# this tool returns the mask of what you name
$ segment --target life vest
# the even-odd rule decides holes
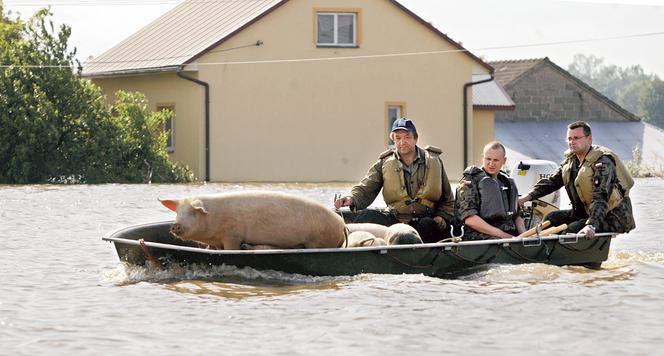
[[[592,202],[593,180],[594,171],[596,162],[603,156],[607,156],[614,162],[616,169],[617,180],[612,190],[608,200],[608,210],[611,211],[622,202],[623,198],[629,195],[629,190],[634,186],[634,181],[629,172],[621,160],[614,152],[607,148],[602,146],[593,145],[585,157],[579,168],[576,179],[573,183],[579,198],[583,203],[587,213],[590,213],[589,208]],[[569,150],[565,153],[566,159],[562,166],[562,175],[564,186],[569,187],[573,155]]]
[[[425,168],[424,179],[413,199],[408,194],[404,174],[404,165],[397,157],[394,150],[390,150],[383,153],[380,157],[383,161],[382,170],[384,184],[382,192],[383,198],[388,207],[398,215],[424,215],[433,208],[442,195],[442,163],[439,156],[442,152],[439,148],[432,146],[427,146],[420,152],[424,152]]]
[[[487,222],[495,222],[510,219],[517,213],[517,204],[518,192],[516,186],[515,181],[502,171],[498,172],[497,179],[494,179],[482,169],[476,166],[470,166],[464,172],[464,177],[470,180],[472,185],[476,185],[479,193],[479,216]],[[508,202],[506,207],[503,198],[502,190],[507,190]]]

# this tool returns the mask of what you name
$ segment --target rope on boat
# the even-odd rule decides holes
[[[589,246],[583,249],[578,249],[566,244],[561,244],[561,246],[568,250],[576,252],[584,252],[594,248],[597,243],[599,243],[600,239],[596,238]],[[603,240],[603,244],[599,247],[599,250],[602,250],[607,243],[609,239],[601,239]]]
[[[528,258],[529,257],[524,256],[513,249],[512,250],[511,245],[506,247],[505,251],[513,257],[515,258],[519,258],[525,261],[536,263],[545,263],[550,260],[550,258],[554,250],[555,250],[555,243],[552,249],[547,253],[546,258],[545,260],[540,260]],[[540,248],[540,251],[536,252],[538,256],[544,249],[548,250],[548,245],[547,247],[546,243]]]
[[[412,268],[424,269],[433,267],[433,261],[435,261],[435,257],[430,264],[426,265],[413,265],[403,261],[395,256],[394,256],[391,254],[387,254],[387,256],[388,256],[396,261],[401,264]]]
[[[486,251],[480,256],[473,260],[464,257],[450,250],[441,249],[440,253],[445,253],[452,257],[453,257],[461,261],[469,262],[478,265],[488,263],[496,257],[498,252],[501,248],[500,245],[494,244],[488,246]],[[497,247],[493,255],[489,258],[483,261],[481,261],[488,253],[491,249],[491,247]]]
[[[345,241],[344,248],[347,248],[348,246],[348,235],[350,234],[350,230],[345,225],[345,219],[343,213],[344,212],[340,209],[336,209],[335,207],[335,210],[339,213],[341,217],[344,222],[344,229]],[[341,194],[337,194],[335,193],[333,200],[333,205],[335,201],[336,202],[337,199],[341,198]]]
[[[458,243],[463,241],[461,237],[458,237],[454,236],[452,237],[438,241],[437,243],[444,243],[451,242]]]
[[[150,251],[148,246],[146,246],[144,239],[140,238],[142,239],[137,240],[147,260],[151,262],[155,267],[159,269],[163,269],[162,265],[154,255]]]

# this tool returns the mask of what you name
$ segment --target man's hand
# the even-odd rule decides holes
[[[532,197],[528,194],[524,195],[526,196],[522,196],[518,198],[518,203],[519,207],[523,207],[525,202],[532,200]]]
[[[433,217],[434,222],[436,222],[440,230],[443,230],[446,226],[447,225],[444,219],[440,216],[437,216]]]
[[[352,199],[353,198],[349,196],[345,196],[335,200],[334,204],[335,208],[340,209],[338,208],[344,207],[351,206],[353,202]]]
[[[595,237],[595,232],[594,228],[591,227],[591,225],[587,225],[582,229],[580,230],[578,234],[587,236],[585,237],[589,239],[594,239]]]

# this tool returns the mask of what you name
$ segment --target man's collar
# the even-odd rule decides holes
[[[420,147],[416,145],[415,147],[416,149],[416,156],[414,160],[413,159],[413,163],[418,162],[422,156]],[[394,150],[396,158],[399,160],[403,162],[400,155],[398,151],[395,146]]]

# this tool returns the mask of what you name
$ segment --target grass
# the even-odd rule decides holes
[[[634,178],[650,177],[664,177],[664,168],[660,166],[661,167],[655,167],[647,165],[642,162],[642,155],[640,150],[638,146],[635,146],[632,151],[632,160],[625,164],[630,173]]]

